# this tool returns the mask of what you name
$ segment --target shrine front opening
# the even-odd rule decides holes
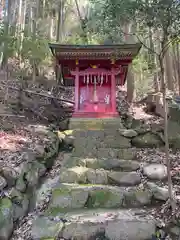
[[[125,84],[126,77],[129,65],[140,50],[141,44],[109,45],[108,46],[102,45],[87,45],[81,46],[73,45],[69,45],[49,44],[54,57],[56,71],[57,73],[60,68],[62,72],[63,84],[66,86],[75,86],[75,103],[73,117],[98,118],[109,118],[116,117],[119,115],[116,109],[116,86],[119,85],[121,86]]]

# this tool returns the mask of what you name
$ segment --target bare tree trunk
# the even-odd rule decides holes
[[[135,96],[134,97],[135,91],[135,84],[133,70],[132,71],[132,66],[130,65],[128,70],[127,79],[127,99],[129,103],[132,103]]]
[[[135,82],[133,70],[132,66],[130,65],[128,70],[127,79],[127,101],[130,103],[132,103],[134,98],[135,90]],[[124,32],[126,33],[124,37],[125,37],[125,41],[127,42],[131,42],[133,41],[133,37],[128,34],[134,31],[132,29],[132,24],[126,23],[124,25]]]
[[[167,109],[166,92],[165,74],[164,63],[164,56],[163,52],[165,48],[166,41],[164,37],[164,41],[161,43],[161,47],[162,51],[161,50],[161,55],[159,55],[159,60],[161,79],[161,85],[163,97],[164,118],[164,127],[165,145],[166,163],[167,167],[168,181],[168,190],[170,202],[172,210],[173,212],[175,209],[175,204],[173,196],[172,182],[171,173],[171,166],[169,156],[169,148],[168,131],[168,116]]]
[[[157,67],[159,66],[157,66],[156,55],[154,54],[155,50],[155,49],[153,41],[153,32],[152,28],[149,27],[149,43],[150,49],[153,49],[151,50],[153,51],[149,52],[149,56],[150,66],[151,71],[154,71],[155,70],[153,78],[153,83],[155,92],[158,92],[159,90],[158,75]]]
[[[88,42],[87,27],[87,19],[83,19],[83,17],[81,15],[80,9],[79,7],[78,0],[75,0],[75,3],[79,19],[82,31],[82,38],[85,44],[88,44],[89,40]]]
[[[172,68],[173,70],[172,62],[170,56],[169,49],[168,49],[165,54],[165,64],[166,68],[165,69],[167,84],[168,89],[174,91],[173,79]]]

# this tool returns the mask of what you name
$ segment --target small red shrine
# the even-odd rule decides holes
[[[132,62],[133,58],[137,55],[141,47],[141,44],[106,45],[71,45],[49,44],[51,50],[55,60],[56,70],[61,69],[63,76],[63,81],[65,86],[75,86],[75,104],[73,117],[85,117],[106,118],[119,116],[116,109],[116,86],[125,84],[126,77],[128,69],[128,65]]]

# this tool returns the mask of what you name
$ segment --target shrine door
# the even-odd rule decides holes
[[[79,83],[80,83],[79,102],[79,110],[85,112],[92,112],[90,113],[97,112],[101,113],[106,112],[111,112],[111,77],[109,76],[92,76],[86,77],[88,76],[84,77],[81,77]]]

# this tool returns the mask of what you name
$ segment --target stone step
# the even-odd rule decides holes
[[[71,118],[69,124],[69,129],[84,129],[88,130],[90,129],[97,130],[114,129],[124,128],[124,127],[120,118]]]
[[[139,207],[147,206],[151,205],[153,198],[153,194],[151,190],[147,188],[141,187],[121,187],[105,185],[93,185],[65,184],[61,184],[53,189],[49,205],[47,212],[53,215],[59,213],[64,213],[74,209],[93,208],[118,208]]]
[[[137,150],[134,148],[126,148],[122,149],[116,148],[97,148],[95,144],[92,149],[87,149],[80,146],[78,147],[80,148],[75,148],[72,153],[72,156],[77,157],[84,157],[101,158],[117,158],[127,160],[132,160],[136,158],[136,154]]]
[[[70,212],[63,217],[59,215],[55,216],[54,218],[50,217],[40,217],[34,220],[32,224],[32,228],[31,233],[33,239],[55,239],[58,235],[63,239],[75,239],[79,240],[96,239],[121,240],[144,240],[151,239],[155,233],[156,227],[156,223],[154,219],[145,211],[137,209],[119,210],[113,210],[103,209],[97,210],[83,211]]]
[[[133,186],[137,185],[141,183],[141,178],[140,174],[135,171],[128,172],[124,172],[110,171],[102,169],[95,169],[79,166],[75,167],[69,168],[62,168],[60,172],[60,179],[59,179],[61,183],[69,183],[90,184],[104,184],[104,185],[108,184],[122,186]]]
[[[100,169],[102,168],[106,170],[121,171],[135,171],[139,169],[142,164],[140,162],[133,160],[123,160],[116,158],[99,158],[101,159],[95,158],[85,158],[79,157],[81,158],[70,156],[69,159],[67,159],[64,165],[64,166],[68,168],[78,166],[80,166],[95,169]]]

